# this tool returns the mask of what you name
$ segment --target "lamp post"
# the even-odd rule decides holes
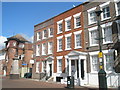
[[[100,14],[103,12],[99,10],[100,11],[95,11],[95,13],[97,17],[97,22],[98,30],[98,34],[99,38],[98,36],[99,46],[99,52],[98,56],[99,60],[99,67],[100,69],[98,73],[99,86],[99,90],[107,90],[107,86],[106,73],[104,70],[104,62],[103,58],[102,45],[102,41],[103,39],[100,25]]]

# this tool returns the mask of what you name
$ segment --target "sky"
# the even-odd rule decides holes
[[[2,35],[0,35],[0,50],[3,46],[4,47],[3,43],[6,39],[7,38],[14,35],[19,34],[21,34],[31,40],[32,40],[34,33],[34,25],[35,25],[42,22],[59,14],[72,8],[74,7],[72,6],[76,6],[82,3],[80,2],[2,2]]]

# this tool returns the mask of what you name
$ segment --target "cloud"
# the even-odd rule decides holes
[[[3,36],[0,36],[0,50],[3,48],[5,48],[5,43],[3,42],[7,41],[7,38]]]

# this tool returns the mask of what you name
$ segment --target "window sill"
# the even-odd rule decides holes
[[[53,37],[53,35],[52,35],[47,38],[49,38]]]
[[[105,18],[100,21],[104,21],[110,19],[112,17],[107,17],[109,18]]]
[[[56,34],[61,34],[63,32],[59,32]]]
[[[81,28],[81,26],[76,26],[78,27],[74,27],[74,29]]]
[[[72,29],[67,29],[64,31],[70,31]]]
[[[57,50],[57,52],[62,52],[64,50]]]
[[[110,42],[103,42],[103,44],[112,44],[114,42],[112,41]]]
[[[52,53],[48,53],[48,55],[54,54]]]
[[[71,48],[67,48],[64,50],[71,50]]]
[[[93,23],[89,23],[88,25],[96,24],[98,22],[91,22]]]
[[[81,46],[80,47],[76,47],[73,49],[78,49],[83,48]]]

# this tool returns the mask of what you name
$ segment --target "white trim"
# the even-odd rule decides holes
[[[59,34],[63,32],[62,30],[60,33],[59,28],[59,24],[60,24],[64,25],[62,24],[63,20],[63,19],[57,22],[57,34]],[[63,26],[62,27],[63,29]]]
[[[44,37],[45,33],[43,32],[46,30],[46,34],[47,33],[47,29],[46,29],[45,28],[42,32],[42,39],[46,39],[48,37]]]
[[[71,50],[71,46],[70,48],[67,48],[67,37],[71,37],[72,33],[68,33],[70,34],[65,34],[65,50]],[[70,40],[70,42],[71,42],[71,41]]]
[[[102,24],[101,27],[104,28],[102,27],[107,27],[112,25],[112,22],[107,22],[109,23]]]
[[[81,30],[78,31],[72,33],[76,34],[74,35],[79,34],[83,31]]]
[[[111,29],[111,35],[112,33],[112,26],[111,28],[112,22],[108,22],[110,23],[103,24],[101,25],[102,29],[102,34],[103,38],[104,38],[104,29],[102,28],[110,27]],[[103,44],[112,43],[113,43],[113,41],[105,42],[105,40],[103,39]],[[112,34],[110,37],[112,38]]]
[[[91,71],[91,73],[99,73],[97,71],[93,71],[92,68],[92,61],[91,56],[98,55],[99,51],[95,51],[93,52],[89,52],[90,58]],[[115,49],[112,49],[108,50],[104,50],[102,51],[103,53],[104,65],[106,65],[106,62],[105,55],[109,54],[113,54],[114,50]],[[105,71],[108,73],[111,73],[111,71]],[[104,66],[105,70],[106,70],[106,66]],[[98,59],[99,61],[99,58]]]
[[[62,39],[63,37],[63,35],[62,35],[58,37],[56,38],[58,39]]]
[[[99,44],[92,44],[91,41],[92,43],[91,38],[91,31],[95,31],[96,30],[97,31],[98,26],[96,26],[88,29],[89,33],[89,42],[90,46],[97,46]]]
[[[57,59],[62,59],[64,57],[62,56],[56,56]]]
[[[82,26],[80,25],[81,26],[76,26],[76,18],[78,17],[82,18],[80,17],[81,13],[80,11],[79,13],[78,13],[74,15],[73,14],[74,20],[74,28],[78,28]],[[80,18],[80,22],[81,24],[81,20]]]
[[[49,28],[48,29],[48,37],[53,37],[53,35],[50,35],[50,28],[53,28],[51,27]]]
[[[89,12],[96,10],[97,7],[94,7],[88,10],[86,11]]]
[[[50,48],[50,43],[54,44],[53,43],[52,41],[50,42],[48,42],[48,54],[52,54],[53,52],[53,44],[52,47],[52,51],[50,51],[51,47]]]
[[[91,22],[90,17],[90,13],[95,11],[97,7],[93,7],[95,8],[92,8],[88,10],[87,9],[88,15],[88,23],[89,25],[97,22]]]
[[[81,15],[81,12],[78,13],[73,15],[73,17],[77,17]]]
[[[46,55],[46,50],[45,51],[43,50],[43,47],[44,47],[44,50],[46,47],[45,48],[43,44],[45,44],[45,46],[46,46],[46,43],[44,43],[42,44],[42,55]],[[44,53],[43,53],[44,52]]]
[[[75,41],[74,45],[75,45],[74,49],[77,49],[82,48],[82,44],[81,46],[76,46],[76,35],[80,34],[80,38],[82,38],[81,36],[82,30],[74,32],[73,31],[74,35],[74,40],[75,38],[74,43]],[[82,39],[81,40],[82,43]]]
[[[70,19],[70,27],[71,25],[71,21],[72,16],[68,16],[70,17],[65,18],[65,31],[68,31],[72,29],[70,28],[71,29],[67,29],[67,21],[69,21]]]
[[[65,34],[65,37],[68,37],[72,35],[72,33],[68,33],[70,34]]]
[[[89,31],[97,30],[98,26],[94,26],[96,27],[88,28]]]
[[[73,16],[68,16],[70,17],[65,18],[65,21],[67,21],[71,19],[72,17]]]
[[[104,3],[98,6],[103,7],[111,3],[109,2],[111,1],[109,1]]]
[[[59,50],[59,39],[62,39],[63,38],[63,34],[62,36],[57,37],[57,52],[63,51],[64,50]],[[62,42],[63,42],[63,41],[62,40]],[[62,43],[62,45],[63,45],[63,44]]]
[[[114,51],[114,49],[109,49],[111,50],[103,50],[101,51],[105,54],[109,53],[113,53]],[[89,55],[98,55],[99,51],[95,51],[93,52],[89,52]]]
[[[59,21],[56,23],[59,24],[63,22],[63,19]]]
[[[104,3],[100,5],[99,4],[101,11],[104,7],[109,6],[109,7],[109,11],[110,9],[109,3],[110,5],[110,1],[109,1],[105,3]],[[103,18],[103,13],[101,13],[101,21],[103,21],[111,18],[111,16],[106,18]]]
[[[120,2],[120,0],[114,0],[115,2],[115,4],[116,16],[119,16],[120,14],[118,14],[118,10],[117,3]]]

